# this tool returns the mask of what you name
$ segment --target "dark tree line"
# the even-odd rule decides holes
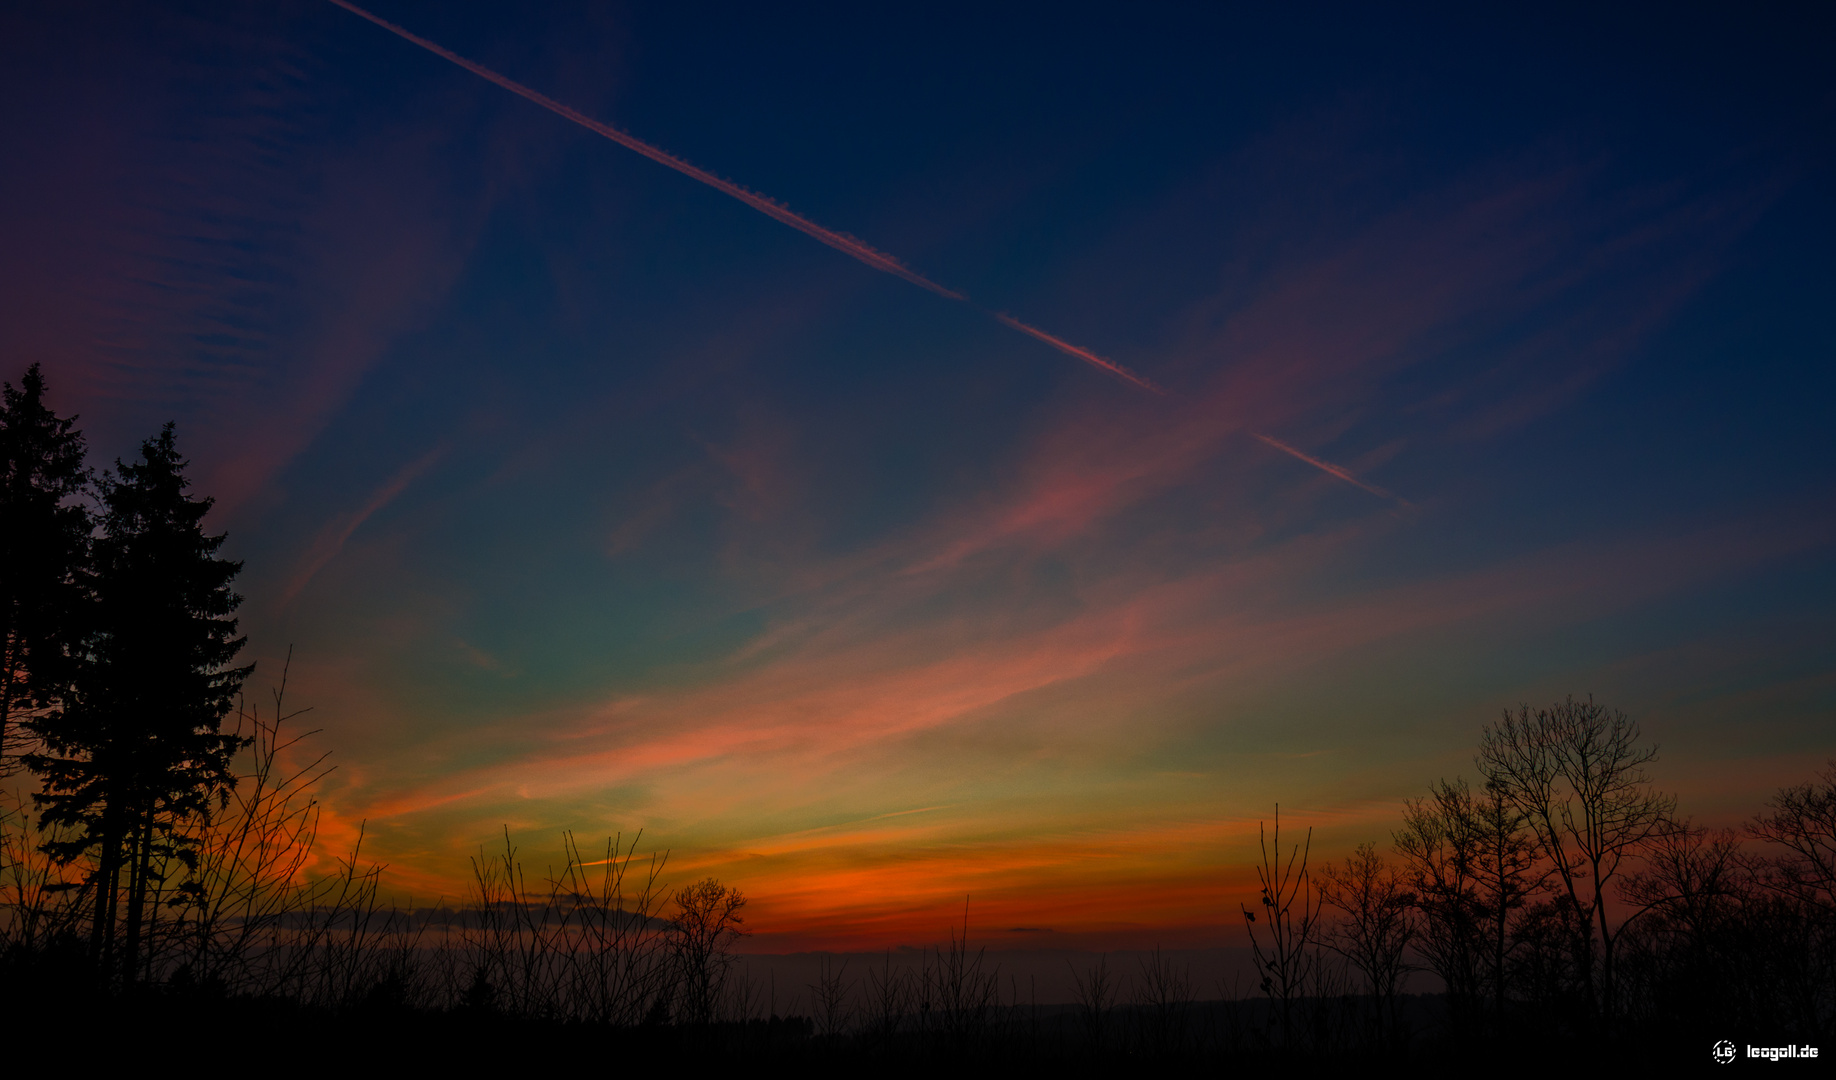
[[[227,804],[235,782],[230,765],[248,739],[222,729],[251,666],[234,666],[243,644],[233,615],[241,600],[230,587],[242,564],[217,557],[225,538],[203,528],[212,500],[192,496],[171,423],[140,446],[138,456],[97,474],[85,462],[85,443],[73,417],[59,417],[46,405],[43,375],[35,364],[16,388],[5,383],[0,430],[0,620],[4,620],[4,694],[0,696],[0,753],[9,768],[28,768],[40,781],[35,795],[43,849],[59,866],[81,868],[79,879],[56,884],[81,890],[91,912],[87,948],[99,971],[131,983],[142,974],[151,901],[181,899],[197,882],[169,880],[198,866],[197,822]]]
[[[1460,779],[1439,781],[1424,797],[1405,801],[1388,858],[1368,843],[1341,865],[1309,871],[1306,843],[1265,845],[1259,910],[1244,909],[1271,1008],[1270,1044],[1320,1050],[1330,1024],[1300,1031],[1293,1020],[1295,999],[1345,994],[1322,975],[1332,955],[1342,957],[1363,981],[1366,1049],[1405,1047],[1413,1039],[1395,1008],[1399,983],[1409,969],[1430,972],[1441,985],[1446,1039],[1520,1045],[1528,1033],[1610,1046],[1630,1035],[1828,1039],[1836,1027],[1836,762],[1810,782],[1783,789],[1742,828],[1713,832],[1677,815],[1675,798],[1657,788],[1647,768],[1658,756],[1630,717],[1592,701],[1571,698],[1547,708],[1507,711],[1480,735],[1477,788]]]

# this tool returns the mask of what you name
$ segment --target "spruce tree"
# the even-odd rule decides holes
[[[88,488],[84,441],[72,418],[59,418],[44,403],[45,385],[37,364],[28,369],[17,390],[10,383],[0,386],[0,772],[10,771],[8,754],[19,723],[59,703],[71,674],[71,646],[81,637],[80,614],[85,609],[83,571],[90,525],[88,510],[79,500]]]
[[[136,978],[149,893],[160,885],[170,860],[195,861],[182,828],[227,795],[234,782],[230,761],[242,743],[221,727],[250,668],[231,666],[246,639],[238,636],[234,612],[241,600],[230,587],[242,564],[216,557],[226,536],[206,534],[202,526],[213,500],[191,496],[170,423],[157,438],[143,442],[138,462],[122,463],[102,483],[101,529],[93,544],[93,615],[68,699],[58,711],[33,724],[47,750],[27,760],[44,781],[38,796],[43,824],[65,826],[66,836],[46,843],[46,850],[65,863],[92,856],[95,911],[91,942],[105,969],[117,958],[116,926],[125,930],[118,958],[124,976]]]

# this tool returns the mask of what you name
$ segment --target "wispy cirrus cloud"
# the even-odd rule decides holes
[[[14,178],[20,224],[0,264],[6,298],[0,343],[52,360],[56,389],[73,402],[104,459],[173,419],[198,488],[215,498],[214,516],[245,536],[252,504],[270,511],[274,480],[317,439],[403,334],[427,318],[462,270],[478,205],[422,171],[430,140],[401,122],[329,132],[325,58],[301,43],[284,40],[267,19],[228,17],[167,48],[109,41],[85,56],[100,94],[132,84],[131,107],[103,110],[44,102],[47,136],[35,155],[47,164]],[[413,194],[371,182],[375,169],[428,179]],[[171,35],[192,17],[170,11],[147,19],[146,31]],[[56,342],[50,351],[29,338]]]
[[[1188,329],[1168,347],[1167,367],[1186,372],[1187,389],[1171,398],[1119,408],[1112,402],[1074,401],[1036,420],[998,487],[983,489],[924,523],[933,532],[908,571],[933,572],[994,549],[1052,550],[1241,458],[1243,435],[1252,437],[1322,472],[1408,507],[1431,492],[1404,499],[1380,483],[1268,434],[1272,429],[1333,439],[1359,420],[1380,419],[1412,448],[1476,438],[1542,414],[1635,353],[1709,276],[1731,228],[1747,218],[1744,211],[1716,215],[1691,202],[1654,212],[1670,225],[1590,223],[1608,238],[1579,260],[1562,240],[1579,182],[1571,169],[1515,178],[1500,190],[1459,185],[1393,208],[1333,243],[1275,263],[1256,289],[1200,298],[1176,321]],[[1372,404],[1391,398],[1393,386],[1468,350],[1498,359],[1456,376],[1461,390],[1431,405],[1410,404],[1389,417],[1371,415]],[[1701,241],[1685,254],[1671,251],[1679,234]],[[1535,328],[1519,335],[1509,328],[1528,322]],[[1660,265],[1631,267],[1647,257]]]
[[[1183,926],[1224,888],[1215,853],[1255,827],[1230,808],[1274,797],[1315,827],[1381,829],[1384,808],[1366,804],[1363,787],[1343,784],[1345,747],[1360,745],[1355,724],[1322,724],[1273,743],[1183,727],[1175,702],[1198,697],[1226,715],[1243,711],[1266,684],[1333,668],[1360,650],[1434,642],[1507,623],[1532,636],[1639,606],[1832,541],[1836,522],[1737,525],[1685,535],[1659,532],[1535,552],[1497,566],[1296,606],[1288,599],[1298,585],[1361,548],[1363,528],[1353,526],[1331,543],[1299,542],[1226,568],[1150,585],[1118,583],[1073,617],[1021,633],[965,619],[900,630],[894,611],[861,611],[799,639],[769,664],[705,672],[688,685],[623,697],[589,709],[552,711],[422,748],[424,756],[489,760],[400,788],[379,778],[343,794],[343,808],[385,830],[540,819],[608,791],[644,793],[617,801],[618,827],[701,838],[676,869],[739,881],[769,904],[774,933],[884,944],[912,938],[945,904],[973,891],[979,920],[1054,924],[1085,932],[1116,930],[1119,912],[1137,912],[1152,926]],[[1258,777],[1218,791],[1205,761],[1219,754],[1256,759]],[[849,809],[856,813],[822,826],[795,824]],[[1062,787],[1072,775],[1080,797],[1067,806]],[[1191,773],[1159,775],[1170,759]],[[1321,772],[1341,780],[1320,788]]]
[[[1296,608],[1283,597],[1360,544],[1366,528],[1352,525],[1328,541],[1302,540],[1228,566],[1157,583],[1119,582],[1089,598],[1077,614],[1026,631],[970,618],[899,629],[897,607],[861,610],[797,640],[771,663],[708,673],[689,688],[622,697],[591,709],[545,713],[539,745],[528,745],[526,717],[513,727],[522,751],[489,753],[490,766],[445,774],[432,788],[390,796],[376,809],[402,815],[511,791],[533,798],[556,799],[640,779],[676,788],[676,798],[701,806],[776,805],[825,776],[839,781],[862,765],[941,732],[1002,718],[1025,725],[1048,700],[1063,734],[1145,748],[1155,741],[1139,726],[1119,731],[1099,716],[1154,685],[1163,697],[1179,688],[1252,682],[1326,663],[1349,651],[1411,635],[1440,633],[1509,614],[1545,626],[1594,617],[1830,542],[1833,522],[1821,520],[1786,527],[1738,526],[1681,536],[1659,533],[1533,553],[1494,567],[1342,597],[1328,605]],[[714,791],[734,783],[741,762],[748,790]],[[496,737],[486,730],[464,736],[467,745]],[[1627,557],[1636,551],[1639,570],[1627,572]]]
[[[327,523],[316,536],[282,591],[279,603],[282,608],[292,603],[311,580],[342,551],[347,541],[369,518],[395,500],[417,479],[431,468],[448,452],[449,446],[443,442],[403,467],[375,490],[362,506]]]

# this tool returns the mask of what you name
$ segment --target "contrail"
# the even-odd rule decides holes
[[[495,84],[653,160],[716,189],[864,263],[943,296],[958,300],[967,299],[961,294],[937,284],[909,269],[894,257],[878,251],[855,238],[820,226],[769,198],[699,168],[663,150],[590,117],[369,12],[345,0],[329,1]]]
[[[1381,498],[1392,500],[1405,507],[1413,505],[1406,500],[1380,487],[1364,482],[1345,469],[1309,455],[1285,443],[1266,435],[1252,432],[1253,436],[1262,442]]]
[[[443,456],[449,447],[441,443],[415,461],[406,466],[374,493],[369,501],[357,512],[342,520],[334,520],[316,538],[306,561],[282,594],[281,607],[285,608],[293,601],[315,575],[335,558],[352,535],[367,519],[395,499],[416,479]]]
[[[346,0],[329,0],[336,5],[503,88],[654,161],[709,186],[865,264],[944,297],[969,304],[967,296],[928,279],[889,254],[878,251],[855,237],[823,227],[772,199],[702,169],[610,125],[601,122],[361,8]],[[1150,391],[1162,393],[1159,387],[1122,366],[1000,313],[987,312],[999,321],[1063,353],[1086,362]]]
[[[1089,351],[1070,344],[1050,334],[1031,326],[1003,313],[989,312],[994,318],[1013,329],[1030,336],[1068,355],[1074,356],[1152,392],[1164,394],[1164,390],[1149,380],[1120,365]]]

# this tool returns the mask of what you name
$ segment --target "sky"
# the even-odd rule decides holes
[[[534,875],[560,857],[560,835],[640,837],[676,885],[711,875],[746,891],[753,949],[860,948],[937,941],[964,913],[993,946],[1137,947],[1235,942],[1263,821],[1329,860],[1396,827],[1402,800],[1471,770],[1478,733],[1504,709],[1589,694],[1633,716],[1662,754],[1653,775],[1699,822],[1733,825],[1836,753],[1836,426],[1831,424],[1836,92],[1812,6],[1447,6],[469,4],[376,0],[367,10],[474,64],[472,71],[327,1],[9,5],[0,25],[0,379],[41,363],[57,410],[79,414],[97,463],[113,462],[170,419],[240,576],[252,695],[279,682],[338,766],[322,791],[327,852],[356,841],[413,903],[463,895],[470,856],[510,835]]]

